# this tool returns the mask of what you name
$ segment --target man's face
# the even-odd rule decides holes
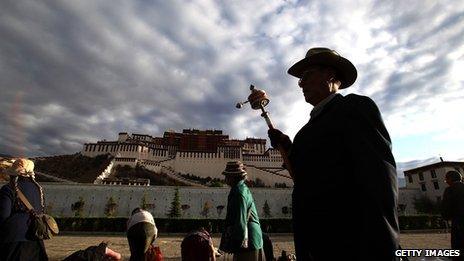
[[[298,83],[299,87],[302,89],[306,102],[310,103],[311,105],[316,106],[318,103],[331,94],[330,89],[328,85],[328,81],[329,81],[331,77],[330,72],[328,69],[318,66],[310,66],[303,74]]]
[[[445,182],[450,186],[455,182],[449,177],[445,177]]]

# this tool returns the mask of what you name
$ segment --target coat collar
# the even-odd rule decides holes
[[[333,106],[338,103],[345,97],[340,94],[336,93],[332,95],[331,95],[321,102],[322,104],[318,104],[313,110],[311,113],[311,115],[310,119],[308,123],[313,121],[318,118],[326,112]],[[316,108],[317,107],[318,110],[314,113],[313,112]],[[317,106],[321,105],[323,106],[319,107]]]

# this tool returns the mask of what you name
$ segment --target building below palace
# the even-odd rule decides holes
[[[400,213],[403,212],[407,214],[411,214],[417,212],[414,208],[414,202],[422,198],[426,198],[432,202],[438,203],[441,201],[445,188],[448,186],[445,182],[445,174],[449,171],[454,170],[459,171],[462,175],[464,172],[464,162],[450,161],[444,161],[440,158],[440,162],[418,167],[404,171],[406,182],[406,188],[400,188],[399,199],[399,207]]]
[[[256,138],[247,138],[243,140],[231,139],[220,130],[208,130],[184,129],[181,133],[170,131],[164,132],[163,137],[155,137],[144,134],[131,134],[124,132],[120,133],[117,141],[102,140],[95,143],[85,143],[81,155],[92,157],[104,154],[110,154],[115,157],[112,167],[119,165],[142,166],[156,172],[163,172],[174,177],[183,177],[188,174],[204,178],[208,177],[223,179],[222,173],[228,161],[240,160],[245,164],[249,178],[254,181],[258,179],[268,186],[280,186],[285,183],[286,187],[291,187],[293,183],[287,170],[282,167],[282,158],[279,151],[272,148],[266,148],[266,139]],[[103,175],[99,179],[104,180],[107,176]]]

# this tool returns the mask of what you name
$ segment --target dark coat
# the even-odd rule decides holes
[[[444,218],[452,221],[451,236],[451,245],[452,249],[459,249],[464,250],[464,184],[461,182],[457,182],[446,188],[443,195],[442,206],[442,215]]]
[[[289,153],[289,158],[295,175],[293,197],[293,216],[295,243],[297,260],[394,260],[394,252],[398,246],[397,187],[396,165],[391,150],[391,141],[378,109],[374,102],[368,97],[351,94],[344,97],[338,93],[323,109],[320,114],[312,118],[296,135]]]
[[[16,242],[27,241],[25,236],[28,228],[28,224],[30,216],[25,207],[22,203],[19,204],[19,208],[15,208],[14,204],[16,197],[13,187],[9,184],[5,184],[0,190],[0,231],[3,231],[0,235],[0,243],[7,242]],[[18,180],[18,186],[34,208],[36,212],[40,214],[43,213],[41,202],[40,191],[36,184],[31,181],[31,178],[19,177]]]
[[[30,216],[25,207],[22,203],[18,205],[15,204],[16,198],[16,194],[11,184],[6,184],[0,190],[0,260],[48,260],[43,241],[31,241],[26,239],[26,234],[28,227]],[[37,213],[43,213],[41,201],[40,191],[36,184],[32,182],[31,178],[18,177],[18,188],[22,191]]]

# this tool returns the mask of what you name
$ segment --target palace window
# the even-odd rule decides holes
[[[413,183],[413,180],[412,175],[408,175],[408,181],[409,183]]]
[[[425,183],[421,183],[420,186],[421,184],[421,189],[422,191],[426,191],[426,187]]]
[[[431,171],[431,178],[434,178],[432,179],[437,178],[436,172],[433,168]]]
[[[422,172],[418,174],[419,176],[419,180],[422,181],[424,180],[424,177]]]
[[[439,186],[438,181],[434,181],[433,183],[435,190],[439,190]]]

